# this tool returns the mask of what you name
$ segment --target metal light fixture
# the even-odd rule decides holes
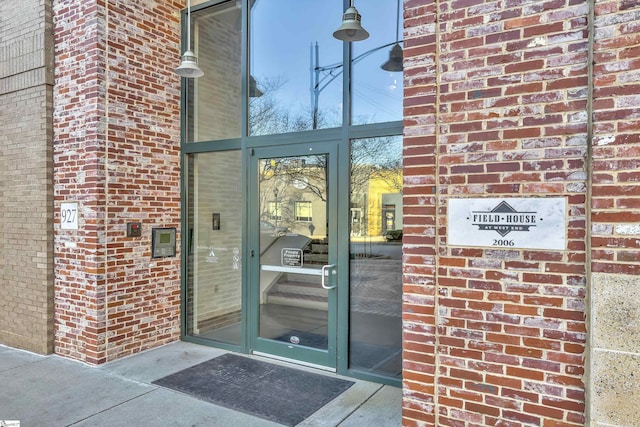
[[[338,40],[350,42],[363,40],[369,37],[369,33],[361,26],[361,16],[353,4],[353,0],[351,0],[349,8],[345,10],[343,15],[342,24],[332,35]]]
[[[187,78],[195,78],[203,76],[204,72],[198,67],[197,58],[191,49],[191,44],[190,40],[191,36],[191,15],[190,0],[187,0],[187,49],[182,56],[182,61],[179,67],[175,71],[179,76]]]
[[[248,87],[249,93],[249,97],[254,98],[260,97],[264,95],[264,93],[259,89],[257,85],[257,81],[255,79],[251,74],[249,77],[249,89]]]
[[[389,60],[380,66],[383,70],[391,72],[398,72],[403,71],[403,51],[399,43],[399,30],[400,0],[398,0],[397,3],[396,35],[396,42],[390,51],[389,56]]]
[[[403,71],[403,51],[399,44],[395,44],[390,51],[389,56],[389,60],[380,66],[383,70],[391,72],[398,72]]]

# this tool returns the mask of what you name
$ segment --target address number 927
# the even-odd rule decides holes
[[[61,229],[76,230],[78,229],[78,204],[74,202],[75,203],[70,203],[62,203],[60,209],[60,219]]]
[[[60,214],[61,212],[61,222],[65,224],[72,224],[77,222],[77,217],[76,219],[77,211],[76,209],[65,208],[67,209],[61,209]]]

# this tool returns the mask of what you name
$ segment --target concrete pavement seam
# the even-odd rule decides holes
[[[379,384],[381,385],[366,399],[362,402],[354,409],[349,413],[337,424],[336,423],[336,427],[338,427],[342,424],[370,400],[379,392],[381,391],[384,386],[383,384]]]
[[[66,426],[67,427],[73,426],[85,421],[89,420],[97,415],[102,414],[115,408],[149,394],[159,389],[159,387],[152,388],[153,389],[126,400],[119,402],[119,403],[108,408],[106,408],[89,416],[76,421]]]

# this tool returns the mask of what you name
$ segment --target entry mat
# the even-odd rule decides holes
[[[229,353],[223,355],[157,380],[152,383],[191,395],[199,399],[288,426],[294,426],[304,420],[350,387],[353,382],[257,360]]]

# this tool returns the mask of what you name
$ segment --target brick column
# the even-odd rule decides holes
[[[640,425],[640,417],[637,410],[637,397],[640,393],[640,279],[640,121],[638,113],[640,106],[640,50],[637,45],[640,38],[640,4],[635,1],[596,1],[594,23],[595,33],[593,117],[594,125],[592,175],[591,232],[592,252],[590,350],[590,425]]]
[[[584,374],[586,270],[587,120],[587,3],[564,0],[538,2],[463,0],[429,2],[410,0],[405,1],[405,176],[404,359],[404,424],[442,426],[581,426],[584,422]],[[447,240],[447,200],[454,198],[502,198],[559,196],[567,200],[567,250],[534,250],[451,246]]]
[[[438,89],[437,84],[436,1],[404,1],[404,55],[405,59],[404,76],[404,152],[403,171],[404,175],[403,202],[403,370],[404,393],[403,408],[403,424],[410,425],[435,425],[436,395],[436,328],[435,313],[437,253],[436,248],[436,220],[437,206],[435,193],[437,185],[437,130],[436,117]]]
[[[175,340],[179,335],[180,257],[151,260],[151,227],[180,227],[179,79],[172,71],[179,62],[179,11],[185,5],[181,2],[149,1],[130,7],[129,2],[78,2],[59,0],[54,2],[56,54],[54,183],[56,213],[61,202],[77,202],[79,207],[79,230],[62,230],[56,215],[55,244],[56,353],[96,364]],[[142,238],[126,238],[126,224],[131,221],[142,222]]]

